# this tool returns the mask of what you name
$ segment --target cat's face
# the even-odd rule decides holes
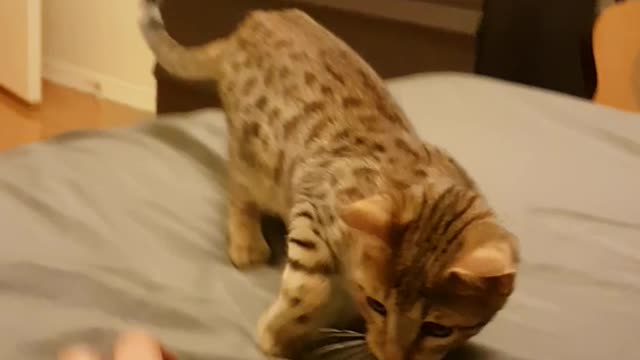
[[[354,228],[353,236],[358,245],[355,250],[352,270],[353,294],[360,312],[366,321],[368,347],[379,360],[439,360],[453,348],[479,332],[503,306],[513,289],[517,256],[513,236],[494,222],[493,216],[480,209],[485,205],[470,195],[448,193],[449,199],[426,201],[422,197],[412,203],[402,202],[403,209],[386,219],[384,214],[390,214],[400,206],[389,197],[365,200],[345,216],[345,222]]]
[[[389,283],[385,276],[379,273],[374,266],[359,267],[359,273],[354,276],[356,287],[354,294],[359,311],[366,321],[368,346],[374,355],[380,360],[439,360],[449,351],[479,332],[502,306],[508,295],[495,290],[476,294],[458,294],[455,289],[455,283],[421,291],[418,282],[418,274],[408,276],[413,276],[417,287],[410,290],[397,287]],[[505,283],[498,286],[510,287],[514,277],[505,276]],[[459,280],[450,280],[452,283]]]

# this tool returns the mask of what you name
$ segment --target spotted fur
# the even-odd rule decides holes
[[[162,66],[177,77],[194,80],[215,79],[227,116],[229,132],[229,258],[239,269],[265,263],[271,253],[260,232],[259,217],[263,211],[281,216],[288,226],[287,262],[279,295],[258,324],[258,346],[269,355],[286,355],[317,329],[347,318],[354,308],[366,321],[368,346],[379,359],[440,359],[448,350],[478,332],[504,304],[513,288],[517,258],[515,240],[499,223],[468,174],[445,152],[430,144],[423,143],[376,73],[348,46],[300,10],[254,11],[229,36],[195,48],[182,47],[166,33],[156,6],[148,1],[142,27],[148,43]],[[343,289],[349,296],[339,297]]]

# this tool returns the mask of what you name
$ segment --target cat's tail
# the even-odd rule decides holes
[[[221,65],[223,54],[226,48],[226,39],[216,40],[204,45],[195,47],[187,47],[180,44],[169,35],[165,28],[157,0],[142,0],[142,17],[140,23],[141,29],[148,45],[154,54],[158,63],[173,76],[187,80],[215,80],[218,76]]]

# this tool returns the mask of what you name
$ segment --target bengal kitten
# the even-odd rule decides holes
[[[192,80],[215,79],[227,117],[229,132],[229,183],[228,254],[235,267],[247,268],[265,263],[271,252],[260,231],[260,212],[266,212],[281,216],[288,226],[288,260],[283,273],[279,296],[258,322],[257,343],[264,353],[275,356],[290,354],[317,329],[335,324],[337,296],[344,288],[366,322],[368,347],[378,359],[440,359],[447,351],[480,331],[504,305],[513,289],[517,260],[516,240],[500,223],[464,170],[453,159],[434,146],[423,143],[376,73],[348,46],[300,10],[253,11],[230,36],[192,49],[177,44],[166,32],[156,4],[147,1],[142,28],[147,41],[161,66],[177,77]]]

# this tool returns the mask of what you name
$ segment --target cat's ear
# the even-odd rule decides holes
[[[475,293],[489,291],[498,295],[507,296],[513,291],[518,260],[518,256],[514,237],[500,226],[492,222],[479,224],[470,229],[471,233],[466,236],[465,242],[471,244],[471,249],[463,249],[447,272],[447,277],[458,293],[469,295]]]
[[[418,210],[418,204],[422,204],[422,188],[415,186],[394,194],[387,193],[374,195],[354,202],[344,207],[340,213],[340,217],[345,224],[353,228],[379,238],[386,238],[393,226],[403,225],[412,220]]]

